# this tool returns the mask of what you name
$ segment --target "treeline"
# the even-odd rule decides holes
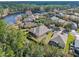
[[[22,4],[20,3],[16,4],[18,3],[14,3],[6,2],[8,3],[4,3],[2,4],[1,2],[0,7],[0,18],[7,16],[7,15],[19,12],[26,12],[26,10],[31,9],[33,12],[40,11],[38,12],[43,11],[53,11],[55,9],[66,9],[70,7],[67,5],[42,5],[28,4]]]

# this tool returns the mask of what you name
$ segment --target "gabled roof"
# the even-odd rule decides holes
[[[30,18],[26,18],[22,21],[27,22],[32,22],[34,20]]]
[[[31,29],[30,32],[37,36],[38,37],[50,31],[50,29],[49,29],[44,25],[42,25]]]
[[[66,21],[62,19],[59,19],[58,22],[61,23],[65,23]]]
[[[59,20],[59,18],[55,16],[51,17],[52,20]]]
[[[74,36],[79,34],[74,30],[71,30],[71,32]]]
[[[26,14],[30,16],[31,14],[32,16],[32,11],[31,10],[27,10],[26,13]]]
[[[65,14],[63,13],[59,13],[60,16],[65,16]]]
[[[18,15],[14,18],[17,20],[23,19],[22,18],[22,16],[20,15]]]
[[[53,38],[52,36],[51,41],[57,42],[56,43],[61,45],[61,47],[65,47],[65,45],[67,41],[67,37],[68,35],[64,33],[62,35],[61,32],[63,31],[59,31],[59,32],[54,33]]]
[[[35,21],[35,19],[34,15],[32,15],[28,17],[23,20],[25,22],[32,22],[34,19]]]
[[[33,22],[27,22],[24,24],[24,28],[30,27],[34,27],[38,25],[37,24]]]
[[[76,37],[75,41],[75,45],[73,46],[78,47],[79,47],[79,34],[76,34],[75,37]]]

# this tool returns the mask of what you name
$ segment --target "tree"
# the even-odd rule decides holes
[[[65,54],[68,54],[69,52],[70,44],[74,42],[75,38],[74,35],[71,34],[73,33],[69,33],[68,36],[65,48],[64,49]]]
[[[64,25],[64,28],[69,31],[73,28],[72,27],[71,23],[66,23],[68,24]]]
[[[5,56],[5,48],[4,43],[6,45],[7,32],[7,30],[5,22],[2,20],[0,20],[0,56]]]
[[[6,38],[7,34],[6,33],[6,28],[7,30],[5,22],[2,20],[0,20],[0,42],[4,43],[5,41],[6,43]]]
[[[0,49],[0,57],[4,57],[5,55],[5,53],[1,47]]]
[[[3,56],[3,52],[4,54],[4,56],[23,56],[22,53],[23,55],[23,48],[25,47],[26,39],[26,32],[22,31],[24,30],[17,29],[13,29],[12,27],[12,29],[7,27],[3,20],[0,20],[0,41],[1,45],[0,48],[3,50],[0,50],[2,54],[0,56]]]
[[[8,43],[13,51],[14,51],[16,57],[17,56],[24,56],[22,55],[23,53],[23,49],[25,48],[26,40],[27,40],[26,37],[27,35],[25,34],[27,33],[20,29],[10,29],[8,33],[7,43]]]

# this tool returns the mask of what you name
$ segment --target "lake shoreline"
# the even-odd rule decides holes
[[[26,13],[24,12],[14,12],[16,13],[11,13],[1,18],[3,18],[3,19],[8,16],[16,14]]]

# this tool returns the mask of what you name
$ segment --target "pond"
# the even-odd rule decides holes
[[[15,19],[17,15],[25,15],[27,13],[23,12],[18,12],[20,13],[15,13],[7,16],[3,18],[5,19],[3,20],[5,20],[7,24],[14,24],[16,21],[16,19]],[[35,11],[37,10],[31,12],[34,14],[35,13],[42,13],[47,11]]]
[[[4,20],[5,20],[7,24],[14,24],[16,21],[16,19],[15,19],[17,15],[22,15],[26,13],[16,13],[14,14],[9,15],[5,17],[4,16]]]

